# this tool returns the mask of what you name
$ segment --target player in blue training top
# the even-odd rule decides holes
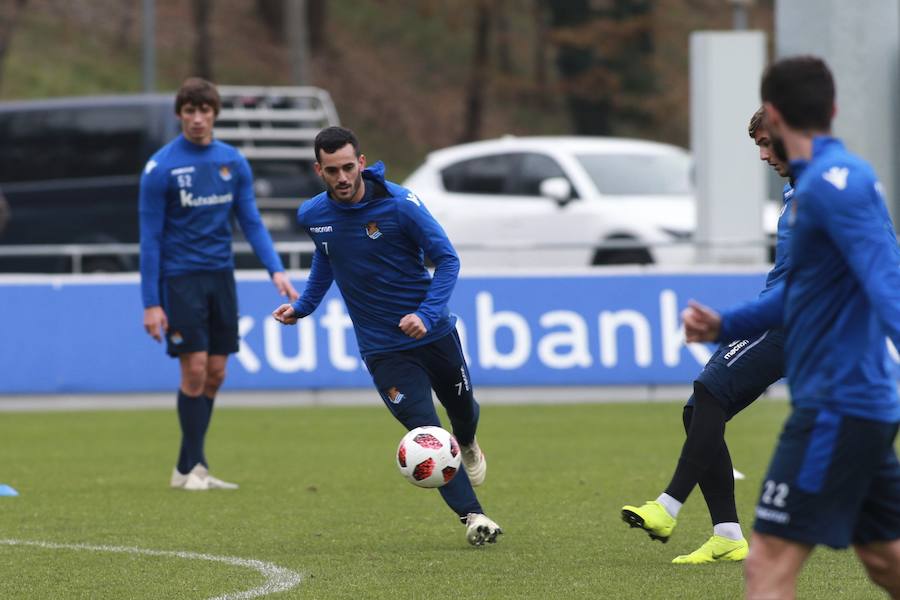
[[[316,169],[327,190],[301,205],[297,219],[310,234],[316,246],[309,278],[300,299],[277,308],[272,315],[280,322],[291,325],[314,311],[334,280],[337,284],[352,320],[361,355],[387,408],[409,430],[421,426],[441,424],[432,399],[433,389],[446,411],[460,446],[464,467],[440,492],[444,500],[467,527],[467,540],[473,545],[495,542],[502,529],[484,514],[473,488],[485,480],[486,461],[475,437],[480,414],[453,317],[447,305],[458,276],[459,259],[447,236],[417,196],[384,178],[384,166],[380,162],[368,168],[354,132],[337,126],[323,129],[315,138]],[[435,266],[433,279],[424,263],[426,255]]]
[[[748,545],[739,523],[735,499],[733,466],[724,435],[727,422],[756,399],[771,385],[784,376],[784,335],[780,329],[772,329],[744,339],[735,339],[717,349],[693,384],[694,391],[683,411],[683,421],[687,436],[671,481],[659,497],[640,506],[623,506],[622,519],[633,527],[639,527],[647,531],[651,538],[667,542],[674,529],[680,509],[695,486],[699,485],[707,505],[713,526],[713,535],[694,552],[674,558],[674,564],[699,564],[743,560],[748,554]],[[774,266],[768,274],[761,296],[767,294],[782,280],[786,270],[790,227],[788,222],[794,189],[787,183],[783,192],[783,205],[779,223]],[[750,119],[749,134],[759,148],[759,157],[784,177],[788,174],[787,162],[776,158],[771,148],[771,138],[763,123],[764,111],[762,107]]]
[[[786,372],[791,392],[792,411],[781,434],[761,491],[746,567],[747,598],[794,598],[798,572],[816,544],[842,548],[852,544],[872,580],[895,598],[900,598],[900,467],[894,447],[900,416],[896,385],[892,375],[885,337],[900,345],[900,251],[875,173],[865,161],[847,151],[839,140],[829,135],[834,111],[835,86],[828,67],[818,58],[806,56],[783,59],[767,68],[760,86],[775,149],[787,157],[796,188],[791,213],[791,248],[787,276],[771,293],[722,315],[694,302],[683,314],[688,341],[732,339],[783,324],[785,332]]]
[[[145,166],[140,187],[140,265],[145,331],[158,342],[165,336],[168,355],[179,357],[181,377],[176,404],[182,433],[181,450],[169,484],[174,488],[190,490],[233,489],[238,486],[210,476],[203,446],[216,394],[224,379],[228,355],[238,351],[238,315],[232,247],[232,216],[236,216],[247,239],[270,274],[278,292],[293,299],[297,297],[257,211],[251,171],[245,158],[234,148],[213,138],[213,124],[221,105],[217,87],[201,78],[187,78],[175,96],[175,112],[181,122],[182,134],[155,153]]]

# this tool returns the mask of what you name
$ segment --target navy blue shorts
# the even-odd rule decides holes
[[[479,407],[474,397],[470,376],[458,335],[455,329],[448,334],[427,344],[408,349],[369,355],[365,359],[366,365],[385,404],[394,416],[408,429],[428,425],[441,425],[432,398],[432,390],[446,410],[452,425],[452,429],[460,444],[469,445],[474,437],[479,415]]]
[[[168,354],[172,356],[190,352],[205,352],[216,355],[225,355],[237,352],[239,348],[237,296],[233,271],[222,271],[200,272],[166,278],[162,286],[162,306],[168,318],[169,328],[166,337]]]
[[[859,544],[900,539],[900,467],[894,446],[899,425],[836,414],[828,410],[795,409],[786,422],[764,481],[756,511],[755,531],[806,544],[822,544],[835,548],[846,548],[850,543]]]
[[[729,420],[759,397],[771,385],[784,376],[784,335],[781,329],[773,329],[753,338],[738,340],[720,346],[709,360],[697,379],[720,403]],[[687,402],[688,407],[694,405],[693,394]]]

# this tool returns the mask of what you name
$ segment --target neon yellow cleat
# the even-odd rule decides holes
[[[632,527],[638,527],[644,529],[652,539],[666,543],[671,535],[677,523],[676,519],[672,517],[658,501],[649,501],[639,507],[626,505],[622,509],[622,519]]]
[[[734,540],[722,536],[714,535],[701,546],[701,547],[689,554],[676,557],[671,563],[676,564],[701,564],[744,560],[748,553],[749,547],[746,539]]]

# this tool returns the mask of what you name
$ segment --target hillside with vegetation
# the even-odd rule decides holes
[[[329,90],[344,124],[360,133],[368,158],[386,160],[393,178],[402,179],[429,151],[465,140],[512,134],[588,134],[633,136],[688,145],[688,41],[691,30],[731,28],[731,7],[721,0],[311,0],[314,20],[310,33],[310,83]],[[141,3],[110,0],[11,0],[0,11],[0,100],[76,95],[141,92]],[[212,79],[223,84],[291,85],[292,77],[281,0],[156,0],[156,89],[173,90],[202,64]],[[750,27],[772,32],[772,0],[759,0],[750,13]],[[198,40],[207,40],[205,62],[198,63]]]

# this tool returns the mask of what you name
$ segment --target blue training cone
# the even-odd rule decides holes
[[[8,485],[4,484],[0,484],[0,496],[9,496],[7,497],[19,496],[19,493],[15,489]]]

